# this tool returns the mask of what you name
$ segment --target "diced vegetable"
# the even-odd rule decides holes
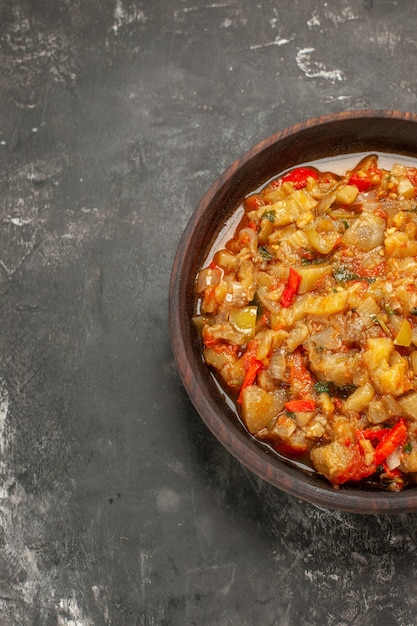
[[[369,251],[384,244],[384,240],[386,223],[383,219],[376,215],[368,213],[362,213],[357,219],[352,221],[342,237],[343,243],[355,246],[362,251]]]
[[[375,395],[375,391],[373,387],[370,383],[366,383],[358,388],[349,397],[344,403],[343,407],[344,411],[349,411],[360,412],[367,407]]]
[[[242,412],[243,418],[248,429],[253,434],[255,434],[265,427],[282,411],[284,404],[283,394],[279,391],[272,393],[267,392],[254,385],[249,385],[242,391]]]
[[[309,225],[306,229],[306,233],[310,244],[315,251],[321,254],[325,255],[331,252],[334,248],[340,239],[339,233],[335,230],[320,232],[316,229],[314,225]]]
[[[220,281],[221,277],[221,273],[220,269],[219,269],[209,267],[204,269],[199,272],[198,277],[196,288],[197,293],[201,293],[208,287],[212,287],[218,285]]]
[[[395,337],[394,342],[395,345],[407,347],[410,346],[412,339],[412,331],[411,326],[408,320],[404,318],[397,334]]]
[[[375,470],[375,465],[366,465],[359,445],[354,445],[349,441],[342,441],[336,440],[328,444],[311,450],[311,457],[314,465],[319,473],[323,474],[331,483],[337,485],[345,483],[349,481],[358,481],[371,475]]]
[[[255,329],[257,317],[257,311],[258,311],[256,306],[248,306],[240,309],[233,309],[230,313],[229,320],[233,327],[239,332],[243,333],[249,339],[253,339],[255,335]]]
[[[336,201],[341,204],[348,205],[352,203],[357,197],[359,191],[357,185],[343,185],[337,190],[336,197]]]
[[[398,403],[406,417],[407,417],[417,422],[417,392],[413,392],[399,399],[398,398]]]
[[[298,289],[298,293],[303,294],[312,291],[323,278],[332,274],[332,266],[327,264],[320,265],[313,265],[297,267],[297,273],[301,276],[300,284]]]

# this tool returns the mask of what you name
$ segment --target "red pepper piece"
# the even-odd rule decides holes
[[[243,392],[245,388],[251,385],[255,382],[258,373],[263,367],[263,363],[255,358],[250,364],[246,372],[242,386],[239,395],[237,402],[240,404],[243,402]]]
[[[404,444],[407,438],[407,427],[404,419],[402,417],[393,427],[392,429],[388,430],[385,436],[380,441],[375,449],[375,463],[378,465],[382,463],[398,446]]]
[[[293,170],[289,172],[281,178],[281,183],[287,182],[291,183],[296,190],[301,189],[307,185],[308,178],[311,177],[318,180],[318,173],[315,169],[308,167],[301,167]]]
[[[290,369],[290,384],[292,393],[300,396],[305,399],[308,399],[311,394],[313,385],[313,380],[310,373],[305,366],[300,349],[298,349],[292,354]]]
[[[289,307],[293,302],[296,296],[301,280],[301,276],[291,267],[289,271],[289,276],[287,284],[281,296],[281,306],[285,308]]]
[[[256,358],[258,347],[258,341],[255,339],[248,341],[246,349],[242,357],[243,364],[246,371],[254,360],[256,360]]]
[[[288,411],[293,412],[305,412],[314,411],[316,407],[316,402],[312,399],[306,399],[304,400],[293,400],[285,403],[285,407]]]
[[[371,187],[379,183],[379,179],[376,179],[377,175],[380,179],[381,174],[380,170],[374,167],[373,167],[363,173],[366,175],[361,176],[359,172],[353,172],[350,177],[348,183],[350,185],[355,185],[360,192],[365,192]]]
[[[357,438],[360,439],[365,439],[370,440],[375,447],[390,431],[387,429],[381,429],[375,430],[367,429],[365,430],[360,430],[356,432]]]
[[[357,430],[356,435],[358,440],[363,439],[370,440],[375,449],[375,461],[376,465],[380,464],[400,445],[406,442],[407,434],[407,427],[404,419],[402,417],[391,429],[383,429],[373,430],[369,429],[363,430]]]
[[[244,207],[247,212],[255,210],[259,208],[264,204],[258,194],[254,194],[245,198],[244,203]]]

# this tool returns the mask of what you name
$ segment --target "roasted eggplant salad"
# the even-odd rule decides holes
[[[382,168],[380,155],[363,156],[356,165],[340,173],[309,165],[298,167],[268,182],[263,188],[244,198],[240,223],[221,249],[215,249],[196,278],[196,309],[194,320],[201,336],[204,361],[210,367],[235,404],[237,412],[249,433],[284,457],[297,461],[326,478],[335,488],[343,484],[398,491],[414,485],[417,480],[417,167],[394,162]]]

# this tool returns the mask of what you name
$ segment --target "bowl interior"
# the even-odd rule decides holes
[[[195,278],[218,234],[224,227],[245,196],[279,173],[298,164],[345,154],[376,151],[417,158],[417,117],[407,113],[380,111],[355,111],[318,118],[282,131],[260,143],[237,160],[221,175],[204,196],[190,220],[179,244],[173,267],[170,286],[170,328],[172,348],[181,379],[191,400],[204,422],[220,442],[242,463],[257,475],[282,490],[309,502],[330,508],[361,513],[397,513],[417,510],[417,488],[398,493],[373,492],[344,487],[336,490],[316,474],[303,471],[291,463],[281,459],[249,435],[237,419],[234,410],[227,402],[224,394],[203,361],[200,340],[192,322],[195,304]]]

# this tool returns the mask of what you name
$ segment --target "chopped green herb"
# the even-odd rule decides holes
[[[403,452],[407,454],[410,454],[412,450],[413,447],[411,442],[409,441],[404,445],[403,450]]]
[[[333,271],[333,277],[339,282],[347,282],[357,280],[361,280],[369,283],[373,283],[376,279],[373,277],[363,277],[356,273],[349,271],[346,267],[342,265]]]
[[[287,416],[292,419],[295,419],[295,413],[287,410],[285,412],[286,416]]]
[[[330,388],[330,384],[329,382],[317,381],[313,386],[316,392],[320,394],[323,393],[329,393]]]
[[[261,246],[258,250],[260,254],[264,260],[269,261],[274,258],[274,255],[268,251],[268,250],[265,246]]]
[[[349,271],[346,267],[342,265],[337,268],[333,271],[333,277],[339,282],[347,282],[360,279],[360,276],[357,274]]]
[[[345,220],[343,220],[343,224],[345,228],[346,231],[349,227],[349,223]]]
[[[273,223],[275,222],[275,212],[271,210],[269,211],[267,211],[263,214],[261,219],[266,219]]]
[[[347,385],[339,387],[332,382],[324,381],[317,381],[313,386],[317,393],[328,393],[330,396],[345,399],[354,392],[357,386],[351,385]]]
[[[417,317],[417,307],[416,307],[414,308],[410,311],[411,316],[412,315],[416,315]]]

